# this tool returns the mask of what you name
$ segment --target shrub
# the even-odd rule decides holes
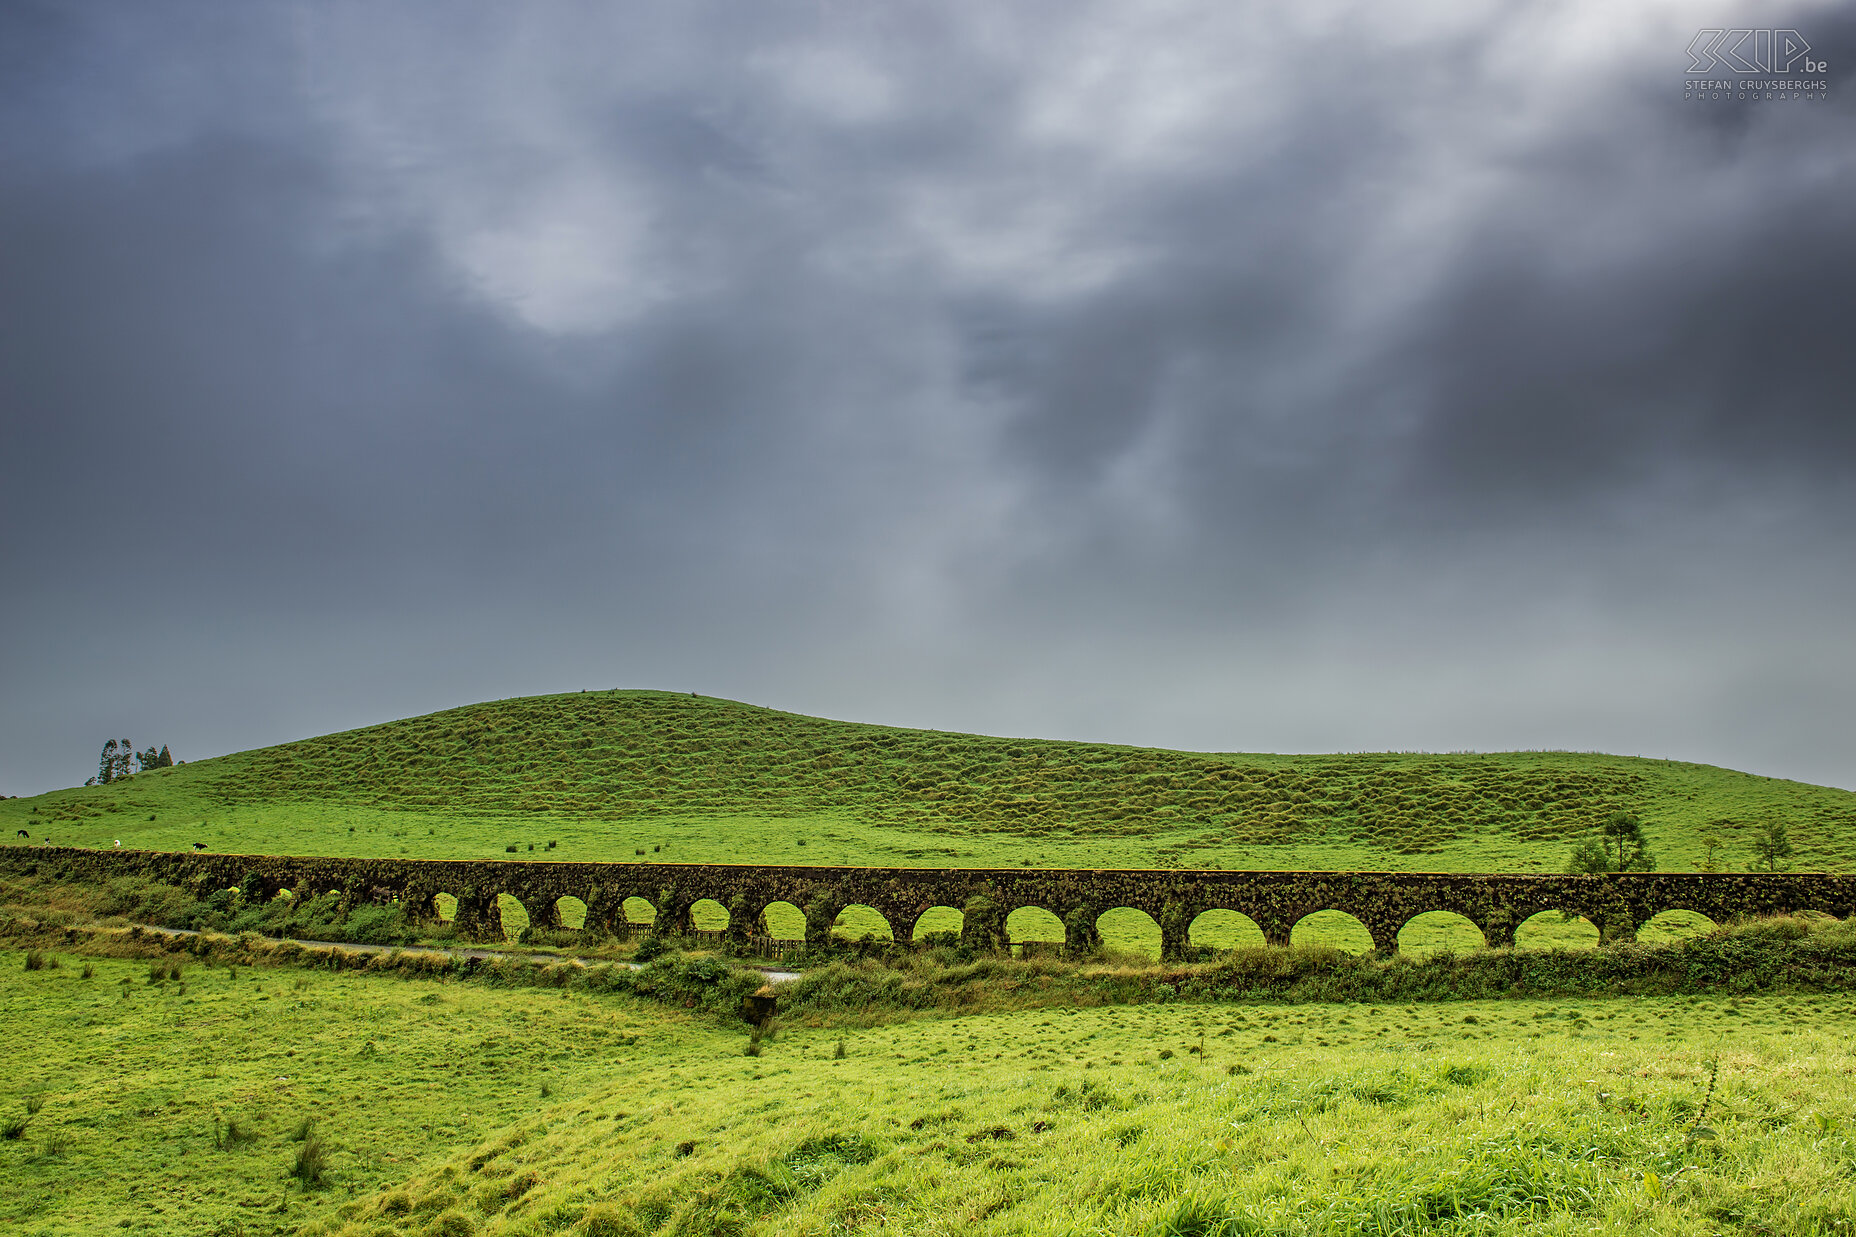
[[[0,1139],[9,1140],[17,1140],[22,1138],[29,1123],[29,1119],[25,1117],[9,1117],[0,1122]]]
[[[41,951],[31,950],[25,955],[24,966],[25,971],[35,971],[46,969],[47,959]]]
[[[328,1167],[327,1157],[323,1144],[311,1133],[305,1137],[297,1150],[289,1175],[299,1181],[306,1190],[323,1184]]]

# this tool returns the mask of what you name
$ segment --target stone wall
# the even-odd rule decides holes
[[[729,911],[731,936],[762,930],[765,907],[782,900],[805,912],[808,939],[822,940],[846,906],[866,905],[884,916],[898,939],[908,939],[921,913],[939,905],[963,911],[964,938],[979,947],[1002,947],[1006,915],[1020,907],[1044,907],[1064,922],[1068,948],[1083,952],[1097,943],[1096,918],[1106,910],[1129,906],[1149,914],[1161,928],[1163,957],[1182,955],[1193,919],[1205,910],[1226,909],[1249,916],[1271,944],[1287,944],[1296,922],[1316,910],[1339,910],[1360,920],[1381,952],[1396,949],[1398,932],[1413,916],[1432,911],[1455,912],[1475,923],[1491,946],[1513,945],[1515,928],[1535,912],[1564,910],[1590,919],[1606,941],[1632,939],[1641,925],[1663,910],[1691,910],[1720,922],[1743,916],[1815,911],[1845,918],[1856,912],[1856,876],[1799,873],[1544,875],[1018,869],[934,869],[337,858],[177,853],[12,846],[0,848],[0,870],[21,870],[27,865],[92,881],[133,873],[184,887],[200,896],[233,885],[266,900],[282,889],[313,895],[336,891],[350,904],[403,904],[414,919],[437,919],[436,894],[455,896],[457,930],[468,939],[500,940],[499,893],[519,900],[536,926],[558,926],[557,900],[572,895],[587,904],[587,928],[609,928],[623,918],[622,902],[632,896],[655,905],[660,931],[688,931],[692,904],[709,897]]]

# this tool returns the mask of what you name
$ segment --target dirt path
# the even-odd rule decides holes
[[[276,943],[289,942],[308,947],[323,948],[355,954],[370,955],[395,953],[431,955],[480,960],[503,959],[563,961],[584,968],[589,962],[578,956],[545,951],[519,951],[474,947],[407,946],[324,941],[293,938],[265,938]],[[748,967],[762,973],[769,983],[791,982],[800,978],[801,972],[765,967]],[[143,931],[170,937],[196,937],[202,934],[198,931],[141,925]],[[613,962],[631,969],[641,969],[642,964],[631,962]]]

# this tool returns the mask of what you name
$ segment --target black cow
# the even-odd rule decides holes
[[[17,831],[17,837],[30,839],[30,835],[28,831],[22,829]]]
[[[202,851],[208,847],[204,842],[196,842],[192,844],[193,851],[197,852]]]

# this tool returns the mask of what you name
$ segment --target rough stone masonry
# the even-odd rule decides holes
[[[685,933],[694,903],[710,898],[727,911],[731,937],[763,932],[766,907],[784,901],[804,913],[808,941],[823,941],[844,908],[860,904],[883,916],[898,939],[911,939],[916,921],[932,907],[960,910],[963,940],[979,948],[1006,948],[1005,919],[1018,907],[1043,907],[1063,921],[1068,952],[1083,953],[1100,944],[1096,920],[1105,911],[1126,907],[1145,912],[1159,925],[1164,959],[1183,956],[1193,920],[1207,910],[1230,910],[1252,919],[1270,944],[1287,945],[1296,922],[1315,911],[1336,910],[1357,918],[1382,953],[1396,950],[1399,930],[1414,916],[1431,911],[1454,912],[1474,923],[1492,947],[1511,946],[1517,925],[1542,910],[1581,914],[1599,928],[1602,942],[1633,939],[1639,926],[1666,909],[1696,911],[1718,922],[1746,916],[1816,911],[1844,918],[1856,912],[1856,876],[1803,873],[1635,873],[1604,876],[1326,872],[827,867],[697,864],[393,859],[204,854],[11,846],[0,848],[0,868],[92,881],[135,874],[186,888],[198,896],[237,886],[248,899],[268,899],[287,889],[301,897],[337,892],[345,906],[400,904],[414,921],[437,921],[439,894],[456,898],[456,931],[469,940],[501,940],[500,894],[519,900],[534,926],[559,927],[558,901],[571,895],[586,904],[586,928],[611,931],[624,917],[623,902],[637,896],[653,904],[659,932]]]

